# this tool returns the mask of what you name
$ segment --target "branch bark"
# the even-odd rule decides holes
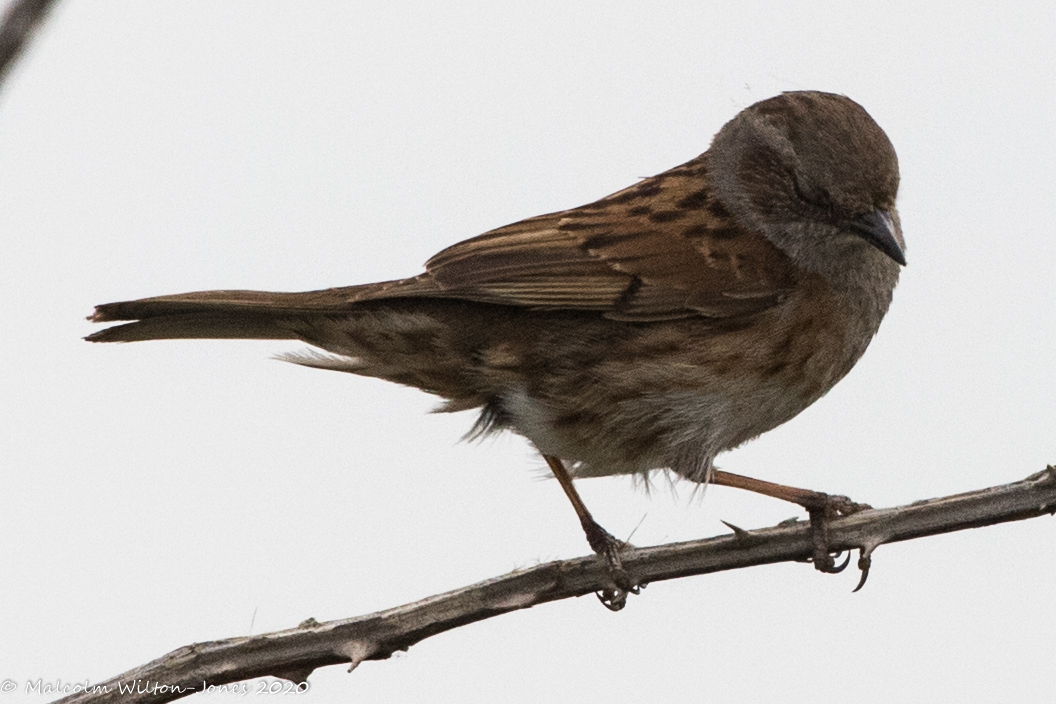
[[[350,671],[363,661],[384,659],[430,636],[477,621],[556,600],[585,595],[612,588],[604,560],[590,556],[539,565],[374,614],[324,623],[310,619],[293,629],[251,637],[240,637],[186,646],[142,666],[59,700],[65,704],[168,702],[211,687],[220,688],[243,680],[271,676],[300,684],[319,666],[350,663]],[[828,540],[833,549],[862,551],[858,566],[867,569],[870,555],[879,545],[1056,513],[1056,465],[1018,482],[892,508],[872,509],[832,521]],[[622,556],[623,566],[643,584],[751,566],[809,559],[813,549],[809,523],[797,521],[754,531],[735,530],[735,534],[647,548],[630,548]]]

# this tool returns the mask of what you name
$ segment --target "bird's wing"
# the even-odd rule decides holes
[[[761,235],[741,228],[713,195],[707,184],[705,158],[699,158],[583,207],[523,220],[459,243],[435,255],[426,265],[427,273],[414,278],[362,288],[357,300],[405,297],[439,297],[543,309],[592,310],[618,320],[646,321],[698,316],[725,318],[748,315],[776,304],[792,288],[794,272],[790,259]]]
[[[425,274],[401,280],[299,293],[244,291],[204,291],[99,305],[91,319],[96,322],[136,320],[140,322],[99,331],[88,338],[99,341],[187,337],[290,337],[290,331],[275,324],[275,315],[348,310],[361,302],[386,299],[435,298],[463,300],[547,310],[595,311],[613,320],[652,321],[698,316],[723,319],[748,316],[779,303],[795,284],[791,260],[760,234],[741,228],[708,188],[705,157],[701,157],[588,205],[511,224],[449,247],[428,260]]]

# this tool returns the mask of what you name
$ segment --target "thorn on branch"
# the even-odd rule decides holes
[[[747,545],[758,541],[753,541],[750,532],[724,520],[719,519],[723,524],[733,531],[735,542],[739,543],[743,545]]]

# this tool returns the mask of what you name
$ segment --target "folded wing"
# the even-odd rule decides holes
[[[388,284],[367,294],[370,298],[417,296],[444,297],[542,309],[596,310],[613,319],[645,321],[697,316],[726,317],[752,314],[777,303],[794,284],[790,260],[760,234],[743,230],[709,190],[702,157],[586,206],[524,220],[462,242],[440,252],[428,262],[426,275]]]
[[[241,291],[205,291],[99,305],[90,320],[98,322],[129,320],[137,322],[97,332],[87,338],[96,342],[185,337],[296,338],[284,321],[305,313],[339,313],[365,301],[418,298],[455,299],[544,310],[594,311],[611,319],[648,322],[697,316],[724,319],[755,314],[780,302],[794,284],[794,271],[788,258],[760,234],[743,229],[713,196],[707,180],[706,155],[583,207],[522,220],[444,249],[427,262],[426,273],[404,280],[300,293]]]

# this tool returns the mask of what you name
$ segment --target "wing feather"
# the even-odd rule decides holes
[[[592,310],[616,319],[649,321],[693,316],[724,317],[748,315],[778,303],[793,286],[794,271],[788,258],[760,234],[744,230],[713,196],[707,182],[705,156],[582,207],[527,219],[451,246],[430,259],[422,276],[388,284],[365,295],[370,298],[411,297],[443,297],[544,309]]]
[[[714,196],[707,182],[706,155],[585,206],[519,221],[449,247],[428,260],[425,273],[409,279],[299,293],[240,291],[207,291],[99,305],[91,319],[98,322],[151,319],[153,328],[143,322],[100,331],[89,339],[104,340],[216,336],[290,337],[291,332],[275,322],[285,314],[342,312],[364,301],[404,298],[445,298],[549,310],[595,311],[613,320],[654,321],[689,317],[728,318],[750,316],[781,301],[795,283],[791,261],[762,235],[742,228]]]

